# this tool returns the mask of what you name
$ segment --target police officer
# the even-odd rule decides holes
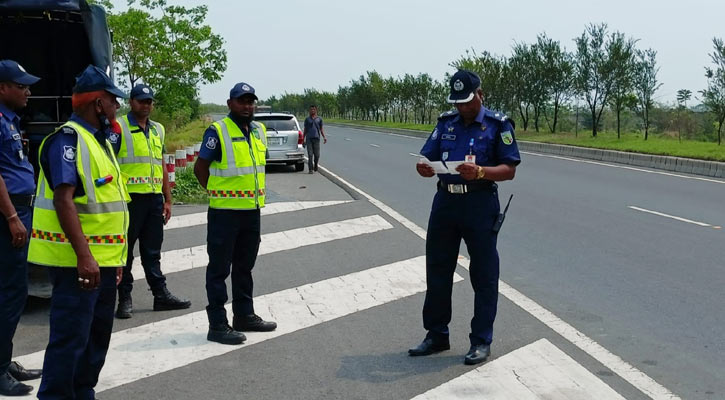
[[[127,233],[129,216],[126,203],[130,200],[108,137],[110,127],[120,106],[116,98],[126,96],[99,67],[89,66],[77,77],[72,97],[73,114],[65,124],[42,142],[39,152],[40,171],[28,260],[36,264],[48,266],[49,277],[53,286],[50,313],[50,333],[43,366],[43,376],[38,393],[38,399],[93,399],[95,386],[106,357],[113,325],[116,291],[127,257]]]
[[[423,356],[450,349],[448,325],[451,319],[451,298],[453,278],[461,239],[465,240],[470,257],[470,276],[475,295],[474,304],[474,316],[471,322],[470,348],[463,361],[469,365],[481,363],[489,357],[498,295],[499,260],[496,248],[497,236],[496,221],[500,210],[496,181],[513,180],[520,157],[513,131],[515,125],[504,115],[482,107],[482,93],[479,76],[471,72],[459,69],[450,80],[449,103],[455,104],[457,111],[449,111],[441,115],[435,129],[420,152],[430,161],[461,162],[451,174],[440,174],[430,216],[426,244],[426,261],[427,289],[423,311],[423,324],[428,333],[420,345],[409,350],[409,356]],[[424,161],[416,165],[417,172],[424,177],[435,176],[434,169]]]
[[[27,256],[28,230],[31,226],[33,197],[35,189],[33,168],[24,152],[19,123],[20,119],[16,112],[26,106],[30,94],[29,86],[37,82],[39,78],[29,74],[16,62],[11,60],[1,60],[0,65],[0,212],[4,217],[0,223],[0,295],[0,365],[0,395],[11,396],[20,396],[30,392],[33,387],[19,382],[40,377],[40,370],[26,370],[19,364],[11,361],[13,337],[27,298],[28,286]]]
[[[113,145],[121,171],[125,174],[127,187],[132,200],[129,204],[128,258],[118,290],[119,299],[116,317],[123,319],[132,317],[132,302],[131,293],[134,279],[132,273],[134,246],[138,238],[141,258],[147,282],[153,294],[153,311],[185,309],[191,306],[191,301],[180,299],[170,293],[166,285],[166,277],[161,273],[160,261],[163,238],[163,225],[167,223],[171,216],[172,197],[167,172],[163,164],[165,129],[160,123],[150,120],[149,116],[154,106],[154,93],[148,85],[138,84],[130,91],[130,112],[118,120],[122,133],[111,133],[109,140]]]
[[[230,111],[227,117],[212,124],[205,132],[202,148],[194,168],[194,172],[200,184],[207,190],[209,197],[207,248],[209,259],[206,276],[206,286],[208,301],[207,312],[210,325],[207,340],[226,344],[241,344],[246,338],[242,331],[271,331],[276,329],[277,323],[262,320],[253,310],[253,281],[251,272],[256,260],[260,241],[260,210],[265,204],[266,129],[262,124],[253,121],[254,104],[257,99],[254,88],[245,83],[238,83],[231,90],[227,104]],[[229,326],[224,305],[228,299],[225,281],[230,273],[231,263],[233,325]]]

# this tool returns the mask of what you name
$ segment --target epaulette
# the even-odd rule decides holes
[[[514,120],[510,118],[505,114],[501,112],[489,110],[487,108],[486,113],[485,117],[489,118],[494,119],[500,122],[508,122],[513,126],[511,127],[515,128],[515,124]]]
[[[444,112],[439,115],[438,120],[442,120],[450,118],[458,115],[459,114],[457,110],[450,110],[445,112]]]
[[[72,128],[67,126],[63,126],[65,127],[62,127],[61,131],[66,134],[76,134],[75,130]]]

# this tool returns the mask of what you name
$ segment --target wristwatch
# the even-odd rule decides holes
[[[479,179],[477,180],[483,179],[485,175],[485,171],[484,167],[480,166],[477,166],[477,170],[476,179]]]

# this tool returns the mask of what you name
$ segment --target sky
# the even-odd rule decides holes
[[[188,6],[207,4],[209,10],[207,20],[213,31],[224,38],[228,59],[227,71],[219,82],[201,86],[201,101],[224,104],[233,85],[241,81],[251,84],[261,99],[288,93],[301,93],[306,87],[333,92],[371,69],[385,76],[425,73],[440,81],[446,72],[454,72],[448,64],[470,50],[508,56],[515,42],[533,43],[542,31],[571,51],[575,49],[573,38],[582,35],[588,23],[607,23],[611,31],[618,31],[638,40],[638,49],[652,48],[658,52],[659,80],[663,85],[656,95],[656,101],[674,104],[677,89],[690,89],[694,97],[707,86],[703,67],[712,64],[709,54],[713,52],[712,37],[725,38],[725,0],[611,0],[607,1],[531,0],[513,0],[494,2],[479,0],[460,0],[453,2],[425,0],[368,0],[364,1],[334,0],[283,1],[279,0],[217,0],[204,2],[196,0],[168,0],[169,4]],[[113,0],[117,12],[125,8],[126,0]]]

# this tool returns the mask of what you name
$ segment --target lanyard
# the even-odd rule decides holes
[[[469,142],[469,155],[472,155],[473,153],[474,138],[471,138]]]

